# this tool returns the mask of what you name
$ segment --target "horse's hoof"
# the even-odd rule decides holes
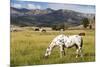
[[[75,57],[78,58],[78,56]]]

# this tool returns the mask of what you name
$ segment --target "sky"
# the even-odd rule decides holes
[[[43,9],[50,8],[55,10],[62,9],[74,10],[75,11],[85,13],[95,13],[95,5],[84,5],[74,4],[60,3],[55,3],[41,2],[27,1],[21,1],[15,0],[11,0],[11,6],[13,7],[20,8],[33,9]]]

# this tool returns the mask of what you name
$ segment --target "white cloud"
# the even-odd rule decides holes
[[[52,3],[48,4],[49,7],[56,10],[59,9],[66,9],[75,11],[85,13],[95,13],[95,9],[94,6],[88,5],[84,5],[72,4],[60,4],[56,3],[58,4]]]
[[[80,4],[93,5],[95,5],[96,4],[95,0],[20,0],[23,1],[33,1],[42,2],[46,2],[59,3],[67,3]]]
[[[35,5],[31,4],[28,4],[28,9],[35,9],[36,8]]]
[[[23,6],[20,4],[13,4],[13,7],[20,8]]]
[[[38,8],[36,9],[41,9],[41,6],[39,5],[35,6]]]
[[[66,4],[62,4],[58,3],[60,4],[56,3],[58,4],[52,3],[48,4],[49,7],[56,10],[59,9],[66,9],[67,8],[68,10],[69,6]],[[67,6],[66,7],[66,5],[67,5]]]
[[[39,5],[31,4],[26,5],[29,6],[26,8],[31,9],[41,9],[41,6]]]

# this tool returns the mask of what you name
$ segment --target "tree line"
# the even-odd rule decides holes
[[[81,21],[81,26],[82,24],[85,29],[88,27],[90,29],[94,28],[92,27],[93,25],[94,22],[95,24],[95,16],[92,18],[83,18]],[[63,29],[64,30],[69,28],[67,27],[71,27],[67,24],[63,23],[59,24],[56,24],[52,26],[52,30],[59,30]]]

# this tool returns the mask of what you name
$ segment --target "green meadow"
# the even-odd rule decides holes
[[[10,45],[11,43],[10,48],[11,48],[10,50],[10,54],[11,58],[10,56],[11,61],[10,59],[11,66],[16,66],[35,65],[50,64],[55,64],[70,63],[85,62],[94,62],[95,60],[95,31],[93,30],[68,30],[64,31],[64,34],[67,35],[75,35],[80,33],[81,32],[85,32],[86,35],[81,37],[83,37],[83,55],[85,55],[81,58],[82,57],[76,58],[75,57],[76,54],[75,53],[76,48],[75,47],[67,49],[65,49],[66,53],[66,56],[63,56],[63,58],[60,58],[60,54],[59,56],[60,52],[59,47],[55,47],[52,52],[50,56],[46,59],[45,57],[44,59],[44,56],[46,49],[49,45],[53,38],[60,34],[60,32],[58,31],[51,31],[43,32],[28,30],[24,30],[26,31],[11,32],[11,38]]]

